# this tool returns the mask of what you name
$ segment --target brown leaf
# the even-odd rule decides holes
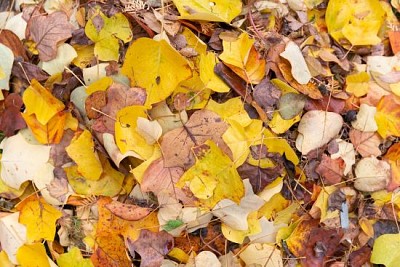
[[[212,140],[224,151],[229,151],[229,149],[222,139],[222,135],[228,128],[227,124],[214,112],[207,110],[199,110],[192,114],[192,115],[184,127],[177,128],[165,134],[161,142],[161,146],[163,153],[166,168],[167,167],[178,167],[189,168],[194,162],[194,157],[191,149],[195,146],[201,145],[208,140]]]
[[[4,132],[5,136],[9,137],[15,134],[17,130],[25,128],[26,126],[25,120],[23,118],[20,111],[23,105],[22,99],[19,94],[14,93],[9,94],[4,101],[5,109],[0,116],[0,130]]]
[[[164,231],[156,233],[143,229],[145,230],[141,230],[139,238],[133,243],[128,237],[127,244],[128,242],[128,248],[132,255],[136,251],[141,257],[140,267],[159,267],[164,259],[164,256],[173,248],[174,244],[174,240],[172,236]]]
[[[149,164],[150,165],[146,170],[143,176],[142,182],[140,183],[142,192],[153,192],[157,196],[161,192],[169,192],[170,196],[175,198],[181,201],[187,205],[193,202],[193,198],[188,194],[180,188],[175,187],[175,185],[184,172],[183,168],[179,167],[165,167],[164,160],[161,158]]]
[[[61,202],[64,202],[66,199],[66,195],[69,191],[68,186],[68,182],[66,174],[63,168],[59,167],[56,167],[53,171],[55,178],[46,187],[49,192],[51,196],[55,198]]]
[[[49,75],[36,65],[28,62],[20,62],[16,60],[15,59],[12,69],[12,75],[13,75],[22,80],[29,82],[33,79],[35,79],[40,82],[46,81],[49,77]]]
[[[368,262],[370,262],[369,261],[371,254],[371,249],[369,246],[365,245],[359,249],[350,253],[349,258],[349,266],[361,266]]]
[[[143,105],[146,99],[146,93],[144,89],[137,87],[129,87],[123,84],[117,83],[113,83],[107,90],[107,104],[100,110],[109,116],[101,116],[97,119],[93,125],[93,130],[100,132],[105,132],[114,133],[114,126],[115,122],[112,118],[116,118],[116,115],[119,110],[127,106],[136,105]]]
[[[309,99],[306,102],[304,109],[308,111],[313,110],[320,110],[338,113],[342,112],[345,106],[345,101],[340,99],[335,98],[328,96],[323,96],[323,98],[317,100],[315,99]]]
[[[27,29],[29,32],[29,36],[32,40],[36,42],[36,48],[39,52],[39,58],[43,61],[47,61],[51,60],[55,58],[57,54],[57,44],[63,42],[72,36],[72,26],[69,22],[67,15],[64,12],[59,11],[46,15],[42,15],[32,16],[28,22]]]
[[[349,135],[350,139],[356,150],[363,157],[375,156],[376,157],[380,156],[382,152],[379,148],[380,143],[381,144],[382,140],[380,136],[376,133],[374,132],[363,132],[355,129],[351,129]]]
[[[147,208],[138,206],[133,204],[128,204],[122,203],[118,201],[112,201],[112,202],[105,205],[105,207],[109,210],[115,215],[125,220],[132,221],[134,221],[139,220],[147,216],[152,210],[151,208]]]
[[[327,155],[323,154],[321,162],[316,169],[316,172],[321,175],[324,179],[324,181],[327,185],[331,185],[339,183],[342,179],[344,171],[345,165],[345,163],[342,158],[332,159]]]
[[[101,110],[106,104],[106,92],[104,91],[98,91],[94,92],[86,98],[85,104],[85,108],[87,116],[90,119],[94,119],[98,118],[103,115],[102,114],[95,110]]]
[[[246,162],[240,166],[237,170],[242,179],[249,179],[250,183],[252,186],[253,190],[256,194],[264,189],[264,188],[278,177],[279,177],[282,172],[282,167],[278,165],[272,168],[262,168],[258,166],[254,166]]]
[[[263,79],[257,86],[255,86],[253,93],[253,97],[256,102],[262,108],[268,113],[266,114],[271,114],[271,116],[281,96],[282,92],[274,85],[267,79]]]
[[[15,57],[22,57],[23,60],[26,61],[28,60],[28,56],[27,56],[25,48],[18,36],[11,31],[6,29],[2,29],[0,32],[0,43],[4,44],[6,46],[11,49]]]

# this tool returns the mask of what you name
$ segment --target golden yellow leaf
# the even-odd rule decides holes
[[[215,74],[214,69],[215,65],[218,63],[218,59],[215,55],[215,54],[211,52],[208,52],[205,54],[200,55],[200,61],[199,65],[200,73],[200,78],[204,84],[206,88],[208,88],[214,91],[215,92],[229,92],[230,88],[220,79],[220,77]]]
[[[72,166],[64,168],[70,185],[77,194],[86,195],[95,195],[114,196],[118,194],[121,190],[123,183],[124,179],[124,175],[112,168],[108,160],[104,158],[102,160],[103,170],[104,170],[98,180],[93,180],[85,179],[79,172],[77,166]]]
[[[74,44],[73,47],[77,53],[77,57],[73,59],[72,64],[73,64],[83,69],[84,68],[88,66],[95,58],[94,51],[94,45],[86,45]]]
[[[286,120],[284,120],[278,111],[274,111],[273,117],[271,121],[268,124],[268,125],[273,132],[277,134],[281,134],[286,132],[289,128],[299,121],[300,121],[301,117],[300,115],[295,116],[294,118]]]
[[[353,45],[375,45],[381,42],[381,39],[377,36],[384,20],[385,12],[382,7],[379,0],[330,0],[328,5],[325,18],[328,29],[328,31],[333,38],[340,43],[347,40]]]
[[[25,121],[28,126],[39,143],[44,144],[58,144],[61,140],[63,136],[67,117],[67,112],[59,112],[49,120],[47,124],[43,125],[36,119],[36,115],[34,114],[29,115],[25,113],[21,114]]]
[[[264,216],[269,220],[275,218],[276,214],[277,213],[283,210],[288,207],[289,203],[289,201],[284,198],[281,193],[276,193],[278,194],[273,195],[268,202],[267,202],[258,210],[259,216]]]
[[[17,207],[20,211],[19,222],[27,226],[27,239],[31,242],[44,240],[53,241],[54,239],[56,228],[56,221],[62,216],[61,212],[50,205],[42,198],[38,198],[34,195],[27,198],[21,203]]]
[[[235,98],[232,98],[223,103],[220,104],[211,99],[208,103],[206,107],[207,110],[210,110],[216,113],[223,119],[229,122],[233,120],[237,122],[244,127],[248,126],[252,121],[247,112],[244,108],[244,104],[239,96]]]
[[[215,0],[211,2],[207,0],[173,0],[174,3],[178,10],[180,14],[182,19],[195,20],[208,21],[223,22],[230,23],[234,18],[240,14],[242,7],[242,2],[239,0],[226,1],[222,0]]]
[[[395,136],[400,137],[400,97],[393,95],[388,95],[383,97],[382,97],[377,106],[376,105],[377,111],[375,116],[375,120],[378,126],[378,133],[384,138],[391,136]]]
[[[346,91],[351,94],[353,94],[357,97],[361,97],[367,94],[369,90],[369,85],[370,77],[368,73],[366,72],[359,72],[361,73],[351,74],[346,76]]]
[[[103,169],[97,153],[94,148],[94,142],[91,134],[88,130],[84,130],[84,131],[80,133],[76,133],[70,144],[66,149],[67,154],[71,157],[78,166],[77,168],[78,172],[82,174],[83,177],[90,180],[98,180],[103,172]]]
[[[0,266],[5,267],[15,267],[15,266],[9,259],[7,254],[3,249],[0,253]]]
[[[153,155],[154,147],[153,145],[149,145],[144,137],[140,135],[137,129],[137,121],[139,117],[147,118],[146,112],[146,108],[142,106],[128,106],[118,111],[117,115],[117,119],[115,123],[115,135],[116,143],[118,147],[123,154],[131,150],[140,155],[141,159],[148,159]]]
[[[228,156],[224,154],[218,146],[213,141],[207,140],[204,145],[194,148],[197,159],[195,165],[185,172],[176,185],[178,187],[182,187],[186,185],[190,188],[194,195],[200,197],[199,202],[206,207],[212,209],[221,199],[230,199],[238,203],[244,194],[244,186],[242,180],[237,171],[233,163]]]
[[[295,166],[296,165],[300,162],[295,152],[285,139],[281,138],[273,133],[267,129],[264,129],[262,140],[264,141],[262,143],[267,147],[269,152],[282,154],[285,153],[286,158],[291,161]]]
[[[71,247],[73,248],[69,249],[68,253],[61,254],[57,260],[57,263],[59,267],[92,267],[93,265],[90,259],[84,259],[79,248],[75,247]]]
[[[119,57],[119,39],[125,43],[129,42],[132,38],[132,33],[128,19],[121,13],[117,13],[109,18],[106,16],[98,9],[92,17],[88,21],[85,27],[85,33],[91,40],[95,42],[94,53],[98,58],[99,60],[106,61],[114,60],[118,61]]]
[[[25,244],[18,249],[16,257],[21,267],[50,267],[49,259],[48,259],[44,245],[41,243],[36,243],[32,244]]]
[[[184,35],[187,43],[187,46],[193,48],[199,55],[203,55],[206,54],[207,49],[207,45],[195,34],[190,30],[188,28],[184,27],[182,33],[183,37]]]
[[[167,98],[175,90],[179,83],[191,77],[192,73],[188,61],[164,40],[157,41],[147,38],[139,38],[128,48],[123,66],[122,65],[121,72],[130,78],[132,86],[139,86],[146,89],[147,95],[146,105],[150,105],[161,101]]]
[[[64,104],[59,100],[52,95],[50,91],[45,88],[37,81],[33,79],[30,86],[24,91],[23,97],[23,101],[25,105],[26,109],[26,114],[29,115],[35,114],[37,119],[42,125],[46,125],[52,117],[65,108]]]
[[[182,101],[181,102],[185,101],[187,103],[181,103],[186,106],[185,110],[198,109],[202,109],[206,106],[212,91],[210,89],[206,88],[204,84],[197,73],[194,72],[192,77],[180,83],[173,93],[174,102],[176,103],[178,97],[182,97]],[[181,94],[184,94],[183,98]]]
[[[104,91],[108,89],[108,88],[113,82],[112,78],[108,77],[104,77],[90,84],[86,89],[86,93],[89,95],[97,91]]]
[[[223,40],[223,53],[219,57],[225,64],[244,80],[250,83],[258,84],[262,80],[265,75],[265,60],[260,57],[254,46],[254,40],[249,37],[247,33],[242,33],[237,40],[233,41],[227,41]]]

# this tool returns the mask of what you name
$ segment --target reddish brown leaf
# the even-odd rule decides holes
[[[11,136],[15,134],[17,130],[25,128],[26,126],[25,120],[22,117],[20,111],[23,104],[22,99],[19,95],[15,93],[11,93],[11,94],[7,96],[4,103],[6,109],[1,113],[0,118],[0,130],[4,132],[7,137]]]
[[[99,118],[102,114],[95,110],[101,110],[106,104],[106,92],[104,91],[96,91],[87,97],[85,104],[86,113],[89,119],[94,119]]]
[[[174,245],[174,240],[172,236],[164,231],[156,233],[152,232],[148,230],[141,230],[139,238],[134,242],[128,239],[128,248],[133,256],[135,250],[141,257],[140,267],[159,267],[161,264],[164,258],[173,247]]]
[[[20,62],[16,60],[13,65],[12,70],[12,74],[22,80],[29,82],[33,79],[35,79],[40,82],[45,81],[49,78],[49,75],[36,65],[28,62]]]
[[[143,218],[149,214],[152,210],[151,208],[146,208],[131,204],[127,204],[116,201],[112,201],[112,202],[105,205],[105,207],[109,210],[115,215],[125,220],[132,221],[139,220]]]
[[[349,256],[349,266],[361,266],[369,261],[371,254],[371,248],[368,246],[366,245],[361,248],[357,250],[352,252]]]
[[[63,42],[72,36],[72,27],[67,16],[64,12],[58,11],[47,15],[38,15],[32,16],[30,20],[28,21],[27,30],[29,30],[29,36],[36,44],[36,48],[39,52],[39,58],[43,61],[47,61],[51,60],[55,58],[57,54],[57,44]]]
[[[323,98],[316,100],[318,99],[308,99],[308,100],[305,105],[304,109],[308,111],[313,110],[320,110],[338,113],[342,112],[345,106],[345,101],[340,99],[333,98],[329,96],[323,96]]]
[[[16,35],[11,31],[6,29],[2,29],[0,32],[0,42],[11,49],[15,57],[22,57],[23,60],[27,62],[28,58],[26,53],[25,48],[18,36]]]
[[[321,162],[316,169],[316,172],[321,175],[324,179],[325,184],[330,185],[336,184],[340,182],[341,182],[343,176],[345,165],[345,163],[342,158],[332,159],[327,155],[323,154]]]

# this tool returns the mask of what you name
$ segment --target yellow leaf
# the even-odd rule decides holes
[[[361,97],[367,94],[369,90],[369,85],[370,77],[368,73],[366,72],[359,72],[361,73],[351,74],[346,76],[346,91],[351,94],[353,94],[357,97]]]
[[[33,79],[30,86],[26,89],[23,95],[23,101],[25,105],[26,109],[26,114],[30,115],[35,114],[37,119],[42,125],[46,125],[52,117],[65,108],[64,104],[56,98],[45,88],[37,81]]]
[[[227,41],[223,40],[223,53],[219,57],[225,64],[244,80],[250,83],[258,84],[262,80],[265,75],[265,60],[260,58],[260,56],[255,49],[254,44],[254,40],[249,37],[246,33],[242,33],[237,40],[233,41]]]
[[[400,137],[400,97],[393,95],[388,95],[381,98],[376,107],[377,111],[375,117],[376,124],[378,125],[378,132],[384,139],[391,135],[395,136]]]
[[[268,124],[268,125],[273,132],[277,134],[281,134],[286,132],[287,130],[301,119],[300,115],[298,115],[291,119],[285,120],[282,117],[278,111],[275,111],[272,119]]]
[[[257,211],[250,212],[247,218],[248,224],[248,229],[243,231],[234,229],[230,227],[223,223],[221,225],[221,230],[225,238],[232,242],[236,243],[241,244],[244,242],[245,237],[249,236],[250,235],[254,235],[259,233],[262,231],[261,226],[257,217]]]
[[[215,92],[229,92],[230,88],[220,79],[220,77],[215,74],[214,69],[215,65],[218,63],[218,59],[215,55],[215,54],[211,52],[207,52],[207,54],[202,54],[200,57],[200,62],[199,66],[200,72],[200,78],[204,84],[206,88],[208,88],[214,91]]]
[[[54,239],[56,228],[56,221],[62,216],[61,212],[50,205],[43,199],[35,196],[31,196],[26,199],[17,207],[20,211],[19,222],[27,226],[27,239],[31,242],[44,240],[53,241]]]
[[[400,234],[383,234],[378,237],[374,242],[373,249],[371,256],[371,263],[378,264],[382,264],[387,267],[396,267],[400,261],[400,253],[398,249],[400,245]]]
[[[57,263],[59,267],[92,267],[93,265],[90,259],[84,259],[79,248],[75,247],[72,247],[68,252],[68,253],[61,254],[57,260]]]
[[[179,94],[185,94],[185,98],[186,98],[188,103],[186,103],[186,110],[197,109],[202,109],[206,106],[210,96],[211,90],[206,88],[204,84],[197,73],[194,72],[192,77],[180,83],[174,91],[173,95],[174,101]]]
[[[22,246],[18,249],[16,257],[21,267],[50,267],[49,259],[48,259],[44,245],[41,243],[35,243],[33,244],[26,244]]]
[[[235,98],[232,98],[225,102],[220,104],[211,99],[208,103],[206,107],[207,110],[210,110],[216,113],[223,119],[229,122],[233,120],[234,121],[238,122],[241,126],[245,127],[249,125],[252,121],[247,112],[244,108],[244,104],[239,96]]]
[[[327,186],[329,187],[324,187],[324,190],[321,190],[320,194],[319,194],[317,199],[314,204],[315,207],[319,208],[320,212],[321,212],[320,221],[323,222],[328,216],[329,215],[328,210],[328,197],[338,189],[334,186]]]
[[[233,161],[236,167],[238,167],[243,164],[246,160],[250,153],[250,146],[254,144],[257,139],[258,141],[261,137],[262,129],[262,122],[259,120],[253,120],[251,124],[246,127],[241,126],[238,122],[232,120],[229,127],[222,136],[224,141],[229,147],[232,152],[233,157]]]
[[[124,175],[112,168],[108,160],[104,159],[102,161],[104,170],[98,180],[93,180],[85,179],[78,171],[77,166],[72,166],[64,168],[67,175],[68,181],[73,189],[77,194],[86,195],[95,195],[114,196],[118,194],[121,190],[123,183],[124,179]]]
[[[178,10],[180,14],[182,19],[195,20],[213,21],[218,22],[223,22],[230,23],[234,18],[240,14],[242,7],[242,1],[238,0],[233,0],[229,1],[221,0],[207,1],[209,0],[173,0],[174,3]]]
[[[72,63],[77,66],[83,69],[84,68],[88,66],[95,58],[94,51],[94,45],[86,45],[74,44],[73,47],[77,53],[77,57],[73,59]]]
[[[352,45],[375,45],[381,42],[381,40],[377,35],[384,21],[384,17],[385,13],[381,5],[379,0],[333,0],[328,2],[328,5],[325,18],[328,29],[328,31],[333,38],[340,43],[347,39]]]
[[[140,155],[141,159],[146,159],[150,158],[153,154],[154,146],[147,143],[145,138],[140,135],[137,129],[137,121],[139,117],[147,118],[146,112],[146,108],[142,106],[128,106],[118,111],[117,116],[117,120],[115,123],[115,135],[116,143],[118,147],[123,154],[130,150]]]
[[[85,33],[91,40],[95,42],[94,53],[98,58],[100,60],[104,61],[108,61],[113,60],[118,61],[119,57],[119,39],[125,43],[129,42],[132,38],[132,33],[128,19],[121,13],[118,13],[109,18],[102,13],[101,11],[97,10],[95,14],[89,19],[85,27]]]
[[[153,155],[138,166],[135,168],[131,170],[131,172],[134,176],[137,182],[141,183],[143,179],[143,176],[145,172],[152,162],[153,162],[162,156],[160,149],[158,147],[154,149]]]
[[[213,141],[209,140],[205,142],[205,144],[195,148],[197,158],[195,165],[185,172],[176,185],[178,188],[187,185],[194,190],[194,194],[203,197],[198,201],[206,207],[212,209],[221,199],[230,199],[238,203],[244,194],[244,186],[242,180],[237,171],[233,163],[228,156],[224,154],[218,146]],[[206,191],[207,196],[203,195]]]
[[[267,147],[269,152],[282,154],[285,153],[286,158],[291,161],[294,165],[296,165],[300,162],[295,152],[285,139],[279,137],[270,131],[266,129],[264,129],[263,136],[262,141],[263,139],[263,144]]]
[[[150,105],[161,101],[167,98],[175,90],[179,83],[191,77],[192,73],[187,60],[182,56],[164,40],[157,41],[147,38],[139,38],[128,48],[123,66],[122,65],[121,72],[130,78],[132,86],[139,86],[146,89],[147,95],[146,105]]]
[[[258,211],[260,216],[263,216],[269,220],[271,220],[275,218],[277,212],[279,212],[285,209],[289,205],[289,201],[284,198],[280,193],[279,193],[272,196],[269,201],[264,204]]]
[[[182,34],[186,38],[187,46],[192,48],[200,55],[202,55],[206,54],[207,49],[207,45],[195,34],[190,30],[188,28],[184,27]]]
[[[0,266],[5,267],[15,267],[15,266],[9,259],[7,254],[3,249],[0,253]]]
[[[110,87],[113,82],[112,78],[108,77],[104,77],[96,81],[89,85],[86,89],[86,93],[89,95],[97,91],[105,91]]]
[[[35,114],[27,115],[29,114],[23,113],[21,114],[29,128],[30,128],[37,141],[42,144],[58,144],[61,140],[63,136],[67,117],[67,113],[63,112],[60,112],[50,119],[46,125],[41,124],[36,118]]]
[[[98,180],[103,172],[103,169],[97,153],[94,148],[94,144],[91,133],[87,130],[84,130],[81,134],[77,133],[71,141],[70,145],[66,149],[67,154],[71,157],[78,166],[77,169],[86,179],[93,180]]]

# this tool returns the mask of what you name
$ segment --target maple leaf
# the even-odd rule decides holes
[[[43,61],[47,61],[51,60],[55,58],[57,54],[57,44],[58,44],[66,40],[72,36],[72,25],[69,23],[67,15],[64,12],[58,11],[48,15],[38,15],[32,16],[28,23],[27,29],[29,29],[29,35],[36,44],[36,48],[39,52],[39,58]]]

